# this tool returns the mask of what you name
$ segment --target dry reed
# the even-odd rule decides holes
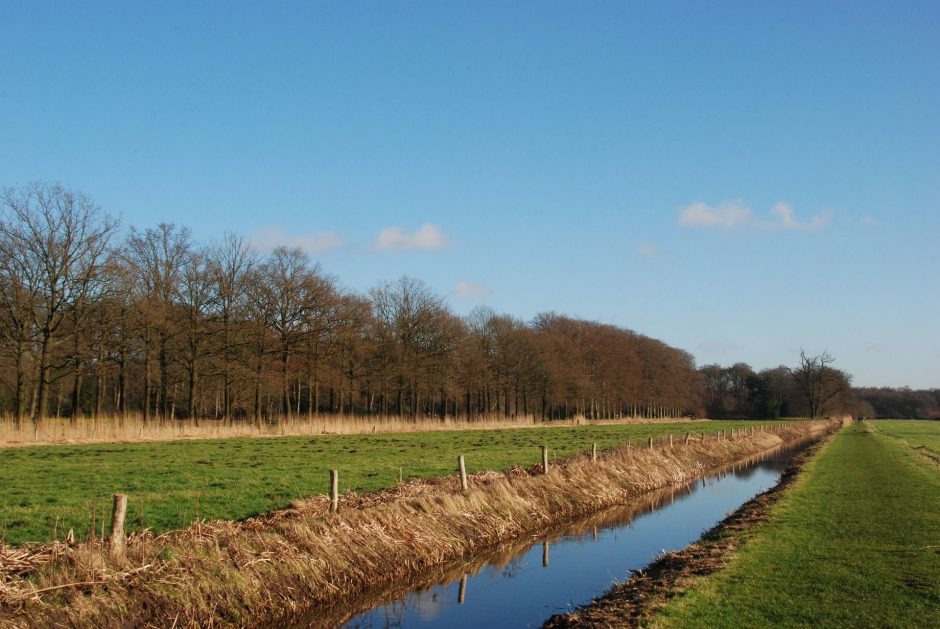
[[[657,488],[681,485],[725,464],[766,450],[784,442],[819,434],[835,426],[832,422],[806,422],[723,441],[695,439],[687,445],[608,450],[593,464],[588,453],[554,465],[548,475],[518,468],[502,474],[487,472],[471,476],[471,490],[462,495],[457,477],[412,482],[367,496],[343,495],[339,514],[329,514],[329,497],[318,496],[292,504],[290,508],[240,522],[202,522],[178,532],[161,535],[137,534],[129,539],[124,560],[112,559],[99,543],[59,546],[53,561],[36,562],[20,557],[20,570],[8,570],[0,553],[0,618],[15,626],[46,626],[59,623],[71,626],[201,626],[205,625],[250,626],[283,622],[301,615],[308,625],[332,625],[337,607],[422,574],[563,521],[604,508],[625,503]],[[48,545],[29,550],[48,553]]]
[[[473,419],[424,417],[331,415],[321,414],[286,417],[262,422],[216,420],[212,419],[190,420],[153,419],[145,422],[142,416],[85,418],[74,420],[48,417],[37,424],[25,419],[18,424],[9,417],[0,417],[0,447],[11,447],[46,444],[68,444],[213,439],[245,437],[265,437],[434,431],[441,430],[489,430],[505,428],[569,426],[586,424],[663,423],[689,420],[672,418],[652,419],[627,417],[608,420],[587,420],[580,416],[562,420],[543,421],[533,416],[502,417],[496,415]]]

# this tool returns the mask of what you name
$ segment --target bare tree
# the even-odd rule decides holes
[[[397,282],[384,284],[370,291],[373,315],[376,321],[376,331],[379,337],[379,346],[394,355],[393,362],[397,364],[398,395],[397,404],[398,412],[402,413],[404,392],[408,390],[412,416],[417,416],[422,407],[420,384],[435,360],[439,359],[455,351],[458,344],[458,329],[454,324],[452,317],[440,298],[432,292],[426,284],[413,278],[403,277]]]
[[[789,370],[798,388],[804,397],[808,405],[811,418],[816,418],[820,416],[827,402],[841,393],[847,384],[845,374],[828,366],[836,360],[827,351],[815,356],[807,356],[805,350],[801,350],[799,366]]]
[[[289,417],[292,413],[290,377],[290,360],[297,352],[303,337],[305,314],[315,299],[320,287],[318,268],[311,269],[309,256],[299,248],[278,247],[271,254],[267,261],[259,267],[260,280],[268,285],[274,308],[274,316],[270,323],[278,343],[281,372],[281,411]]]
[[[189,252],[183,261],[176,292],[176,297],[181,308],[185,327],[183,360],[188,377],[187,418],[198,418],[197,405],[201,366],[208,354],[207,346],[209,338],[208,317],[216,296],[214,291],[212,275],[207,259],[207,251],[198,250]]]
[[[29,356],[37,335],[34,310],[38,307],[40,295],[38,278],[32,275],[32,269],[24,265],[25,253],[22,248],[22,242],[8,237],[9,231],[5,226],[0,225],[0,286],[0,338],[3,342],[2,347],[10,352],[15,374],[14,397],[14,421],[18,427],[26,411],[26,389],[28,377],[27,372]]]
[[[208,263],[214,290],[214,319],[221,335],[219,352],[221,361],[222,385],[222,416],[228,420],[232,416],[233,382],[236,368],[239,363],[239,350],[242,345],[238,332],[246,316],[248,283],[247,278],[257,264],[257,256],[242,238],[232,233],[227,233],[220,244],[213,247],[209,252]]]
[[[37,392],[33,420],[39,422],[46,411],[53,354],[62,324],[69,312],[81,308],[103,279],[103,267],[110,240],[117,228],[117,221],[105,213],[84,193],[73,191],[60,185],[34,182],[19,190],[7,188],[2,195],[6,216],[0,226],[0,240],[6,242],[22,256],[12,263],[19,267],[20,276],[28,279],[39,298],[33,311],[33,322],[38,331]]]
[[[142,232],[132,229],[128,239],[125,254],[135,277],[139,294],[138,309],[140,332],[144,345],[145,374],[144,379],[144,418],[149,421],[152,401],[152,380],[151,367],[152,355],[156,350],[159,367],[160,385],[155,406],[161,416],[165,417],[170,414],[169,369],[171,362],[171,342],[180,331],[174,320],[174,307],[183,267],[190,255],[191,246],[190,231],[185,228],[178,228],[172,224],[161,223],[157,228],[149,228]]]

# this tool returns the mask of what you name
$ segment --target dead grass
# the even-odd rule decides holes
[[[228,422],[221,420],[176,420],[154,419],[146,423],[142,416],[82,418],[75,421],[59,418],[47,418],[37,424],[25,419],[18,425],[9,417],[0,417],[0,448],[36,445],[165,441],[252,437],[271,437],[334,434],[353,434],[463,430],[480,430],[508,428],[615,424],[670,423],[693,420],[670,418],[652,419],[627,417],[609,420],[587,420],[582,417],[546,422],[531,416],[514,417],[492,416],[470,420],[463,418],[409,418],[397,416],[304,415],[256,423],[245,421]]]
[[[779,429],[779,434],[759,432],[717,442],[694,440],[688,445],[608,450],[596,464],[583,455],[553,466],[547,476],[535,469],[514,469],[504,474],[487,472],[471,476],[471,491],[462,495],[455,477],[413,482],[367,496],[343,495],[339,514],[328,513],[328,498],[320,496],[293,503],[290,508],[240,522],[200,522],[183,531],[156,536],[145,533],[130,537],[125,559],[113,560],[98,541],[75,545],[44,545],[27,549],[28,555],[9,555],[11,548],[0,551],[1,617],[18,627],[60,624],[84,626],[202,626],[210,624],[245,626],[276,622],[319,608],[334,608],[355,600],[366,592],[385,589],[462,557],[470,556],[568,519],[625,502],[656,489],[685,483],[723,465],[788,441],[824,431],[829,424],[804,422]]]

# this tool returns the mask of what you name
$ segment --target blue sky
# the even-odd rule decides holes
[[[126,225],[142,227],[165,221],[186,224],[201,241],[235,230],[263,247],[278,243],[302,245],[345,286],[359,291],[406,273],[424,279],[462,314],[482,303],[526,319],[547,309],[618,324],[688,349],[700,363],[746,361],[756,368],[795,363],[801,346],[813,353],[828,349],[860,385],[940,387],[940,254],[940,2],[639,3],[635,2],[42,3],[0,0],[0,185],[16,186],[34,179],[60,181],[88,193]]]

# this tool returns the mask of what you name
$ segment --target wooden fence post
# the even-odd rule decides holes
[[[669,439],[669,444],[670,448],[673,447],[673,436],[670,432]]]
[[[543,567],[549,567],[549,543],[547,539],[543,542],[543,546],[542,563]]]
[[[591,457],[593,463],[597,461],[597,444],[596,442],[592,444],[592,453]]]
[[[467,576],[468,575],[464,574],[460,581],[458,593],[458,604],[464,604],[465,600],[466,589],[467,581]]]
[[[687,433],[685,439],[685,445],[687,445],[690,443],[691,437],[691,433]]]
[[[460,475],[461,490],[465,492],[468,491],[468,481],[466,472],[464,455],[458,455],[458,467]]]
[[[654,438],[650,437],[648,443],[649,447],[652,451],[653,447],[653,439]]]
[[[545,445],[541,446],[542,454],[542,459],[543,473],[547,474],[549,469],[549,460],[548,447]]]
[[[339,505],[339,491],[338,470],[334,469],[330,469],[330,511],[337,514]]]
[[[110,547],[111,555],[115,557],[122,557],[124,553],[126,540],[124,529],[127,506],[127,494],[113,494],[113,508],[111,524]]]

